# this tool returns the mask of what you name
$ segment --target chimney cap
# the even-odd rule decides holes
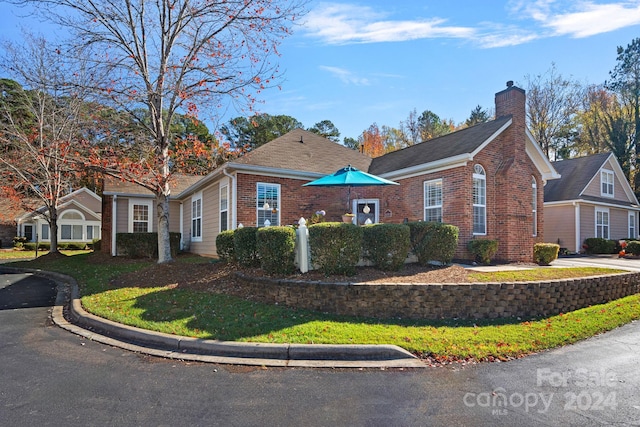
[[[509,88],[513,86],[514,84],[513,80],[510,80],[506,82],[506,86]]]

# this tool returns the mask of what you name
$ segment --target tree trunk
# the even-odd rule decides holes
[[[157,203],[158,231],[158,263],[164,263],[171,262],[172,258],[170,244],[169,221],[169,196],[166,194],[158,194],[156,199]]]
[[[58,252],[58,234],[57,213],[57,209],[53,208],[54,209],[50,209],[49,233],[50,241],[50,253],[54,253]]]

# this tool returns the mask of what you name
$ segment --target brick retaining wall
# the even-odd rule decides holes
[[[374,284],[310,282],[249,277],[238,272],[237,277],[246,286],[250,287],[252,295],[264,302],[281,304],[286,306],[344,315],[381,318],[439,319],[444,318],[493,318],[549,316],[572,311],[592,305],[604,303],[640,292],[640,273],[627,273],[586,278],[537,282],[498,283],[432,284]]]

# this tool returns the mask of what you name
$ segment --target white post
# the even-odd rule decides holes
[[[306,225],[306,221],[303,217],[298,222],[299,226],[296,233],[297,237],[296,246],[297,247],[296,254],[296,258],[298,262],[298,267],[301,273],[305,273],[309,271],[309,254],[308,235],[309,237],[308,229]]]

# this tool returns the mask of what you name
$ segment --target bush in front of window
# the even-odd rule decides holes
[[[292,273],[295,269],[294,259],[295,255],[294,249],[295,247],[296,233],[294,227],[280,226],[259,228],[256,234],[256,251],[260,260],[261,268],[268,274],[287,274]]]
[[[17,236],[13,238],[13,248],[17,250],[23,250],[25,242],[26,244],[27,242],[27,238],[22,236]]]
[[[326,222],[308,226],[309,234],[309,243],[311,250],[311,259],[313,263],[319,270],[325,274],[339,274],[354,275],[356,271],[356,266],[360,258],[362,248],[363,234],[363,228],[353,224],[340,223],[334,222]]]
[[[233,235],[234,239],[234,248],[236,261],[243,267],[255,267],[259,266],[259,260],[256,249],[256,235],[258,228],[256,227],[244,227],[236,229]]]
[[[235,253],[234,240],[234,230],[227,230],[219,233],[216,237],[216,248],[217,254],[221,261],[231,263],[236,261]]]
[[[377,269],[387,271],[397,271],[402,268],[406,260],[410,246],[410,230],[408,226],[403,224],[384,224],[373,224],[363,227],[363,250],[365,257],[371,261]]]
[[[30,251],[35,251],[36,249],[36,243],[34,242],[28,242],[23,244],[23,250]],[[38,250],[44,251],[48,251],[50,248],[50,243],[46,242],[38,242],[37,245]]]
[[[446,265],[452,262],[458,244],[459,228],[453,225],[436,222],[409,222],[411,250],[418,259],[419,264],[426,267],[432,261],[436,261]]]
[[[470,253],[474,256],[476,261],[486,265],[490,264],[492,259],[497,252],[498,248],[498,241],[489,239],[474,239],[468,242],[467,247]]]
[[[58,244],[58,248],[62,250],[83,250],[87,247],[87,243],[81,242],[63,242],[65,243],[60,243]]]
[[[131,258],[145,258],[158,259],[158,233],[116,233],[116,243],[117,253]],[[170,233],[170,245],[172,258],[177,256],[180,245],[181,233]]]
[[[616,245],[616,241],[600,238],[595,237],[585,239],[583,247],[588,254],[611,254],[615,253]]]
[[[634,240],[629,240],[625,249],[626,253],[629,253],[635,256],[640,256],[640,241]]]
[[[558,254],[561,247],[557,244],[549,243],[536,243],[534,246],[534,260],[537,264],[542,265],[549,265],[553,261],[558,258]]]

